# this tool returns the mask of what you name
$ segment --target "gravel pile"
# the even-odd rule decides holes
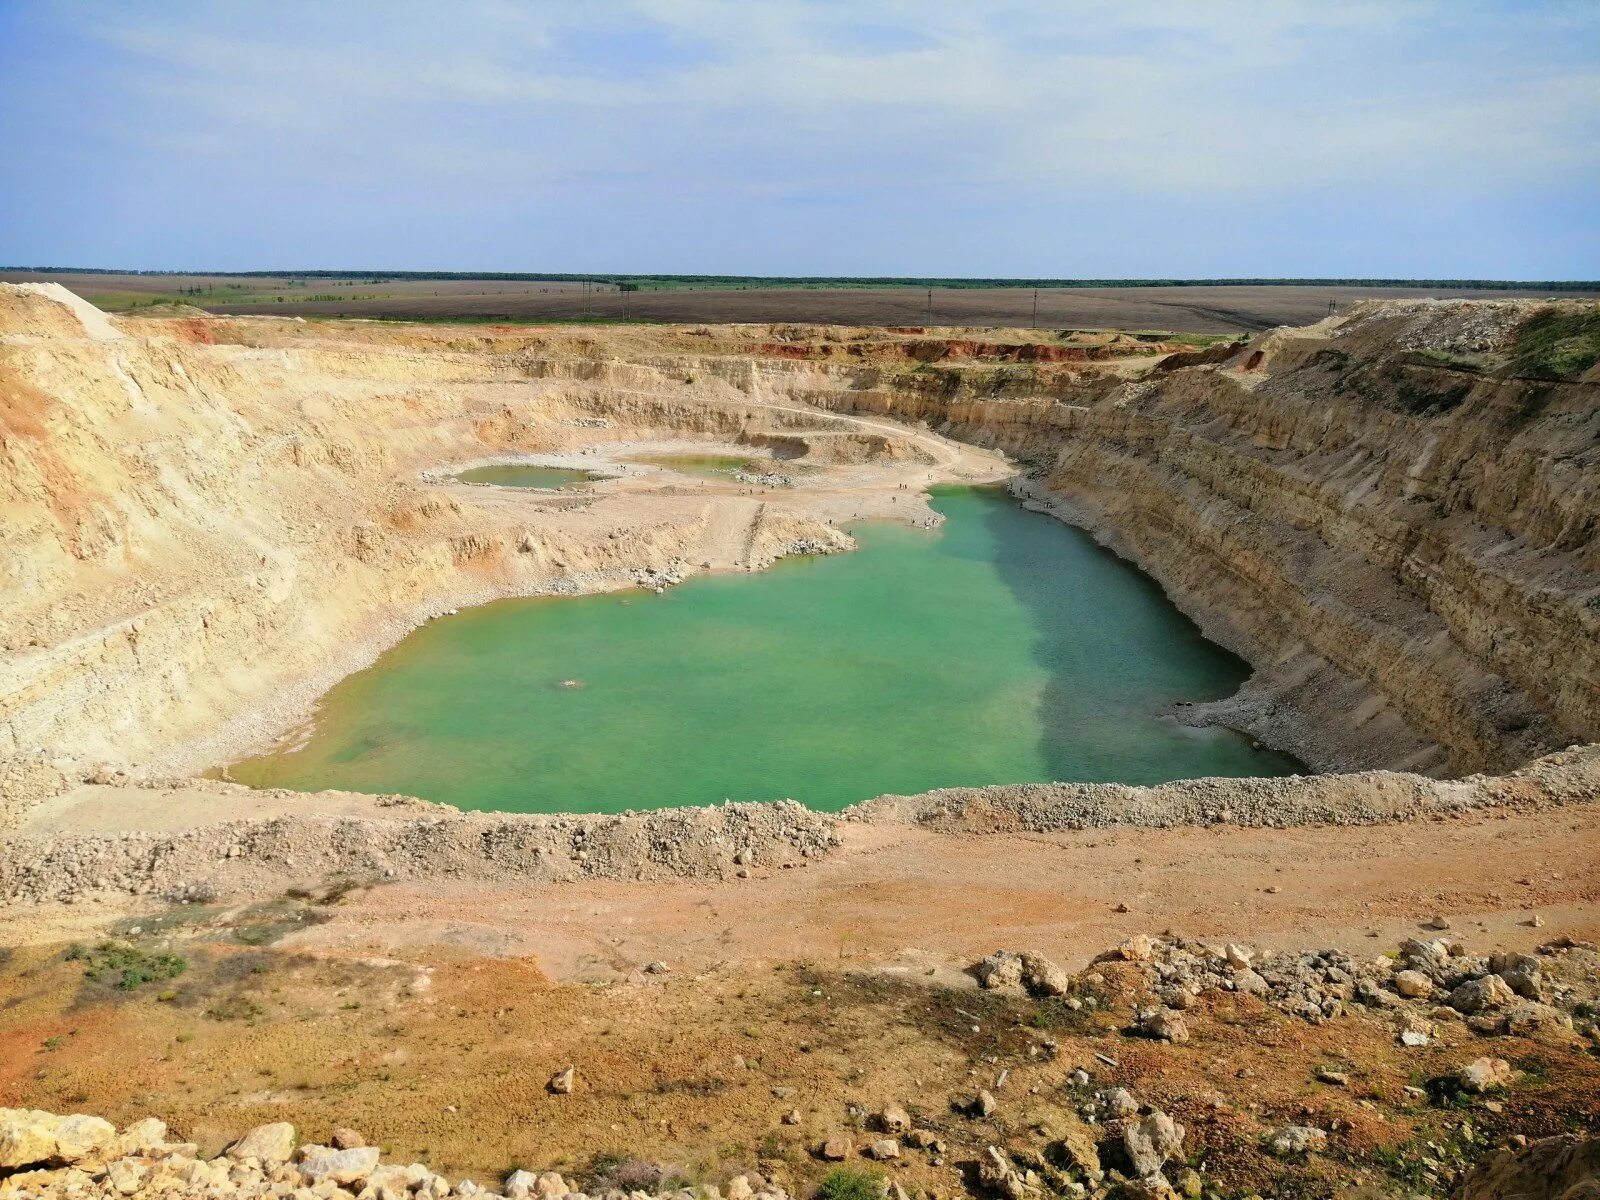
[[[363,882],[427,878],[524,879],[533,882],[723,877],[753,865],[794,868],[836,846],[835,819],[794,802],[748,803],[619,815],[520,815],[463,813],[395,796],[396,818],[292,816],[224,823],[176,833],[138,833],[115,837],[69,836],[13,839],[0,850],[0,899],[18,902],[67,901],[95,892],[146,894],[177,900],[196,900],[237,891],[340,878]]]
[[[1222,824],[1276,828],[1311,825],[1366,825],[1458,814],[1486,808],[1552,805],[1600,801],[1600,746],[1574,747],[1535,761],[1508,775],[1445,781],[1389,771],[1273,778],[1202,778],[1149,787],[1102,784],[1039,784],[938,790],[911,797],[884,796],[848,812],[853,819],[907,821],[954,832],[1017,830],[1047,832],[1119,826],[1168,827]]]

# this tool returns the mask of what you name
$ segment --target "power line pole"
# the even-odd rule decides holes
[[[928,325],[932,327],[933,321],[933,304],[932,291],[931,287],[927,291],[927,309],[928,313],[927,320]]]
[[[1038,326],[1038,290],[1036,287],[1033,291],[1033,301],[1032,328],[1037,330]]]

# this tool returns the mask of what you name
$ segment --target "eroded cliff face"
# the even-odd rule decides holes
[[[1239,697],[1191,715],[1248,728],[1326,768],[1390,765],[1435,774],[1506,769],[1552,747],[1600,738],[1600,602],[1595,535],[1600,505],[1600,386],[1594,366],[1562,378],[1532,378],[1516,357],[1529,320],[1552,311],[1582,317],[1592,306],[1446,302],[1372,303],[1308,329],[1274,331],[1249,344],[1134,380],[1085,377],[1077,392],[1052,399],[978,396],[954,377],[918,389],[865,380],[809,399],[929,423],[956,436],[1005,449],[1033,466],[1033,477],[1018,490],[1033,502],[1082,524],[1152,573],[1211,634],[1251,659],[1258,673]]]

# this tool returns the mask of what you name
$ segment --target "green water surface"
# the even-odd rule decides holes
[[[702,576],[659,595],[645,592],[497,602],[428,624],[329,693],[304,747],[236,764],[230,776],[257,786],[409,793],[467,808],[527,811],[600,811],[790,797],[830,810],[887,792],[912,793],[942,786],[1061,780],[1149,783],[1190,776],[1282,774],[1295,765],[1224,730],[1192,730],[1162,717],[1173,701],[1219,698],[1232,692],[1247,674],[1243,662],[1204,639],[1147,578],[1065,524],[1021,509],[995,489],[941,489],[934,500],[948,521],[937,531],[879,522],[856,527],[862,549],[847,555],[786,560],[764,574]]]
[[[459,473],[456,478],[464,482],[509,487],[550,490],[591,482],[598,477],[594,473],[579,469],[510,463],[482,466],[468,469]]]
[[[757,460],[746,457],[726,455],[694,454],[662,454],[658,455],[640,455],[632,457],[627,461],[664,467],[677,472],[694,476],[715,478],[724,477],[740,470],[748,470],[758,466]]]

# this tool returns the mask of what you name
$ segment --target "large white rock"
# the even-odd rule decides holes
[[[110,1145],[116,1137],[116,1130],[110,1123],[98,1117],[79,1115],[60,1117],[42,1110],[0,1109],[0,1168],[15,1168],[41,1163],[74,1163],[95,1154]]]
[[[319,1145],[311,1145],[304,1148],[299,1166],[300,1173],[313,1186],[325,1180],[344,1185],[358,1182],[367,1178],[378,1167],[381,1151],[376,1147],[360,1147],[341,1150]]]
[[[1461,1067],[1457,1074],[1461,1087],[1470,1093],[1481,1094],[1506,1087],[1513,1081],[1514,1073],[1509,1063],[1504,1059],[1485,1056]]]
[[[294,1155],[296,1148],[296,1131],[293,1125],[286,1122],[277,1122],[256,1127],[228,1147],[224,1153],[233,1160],[256,1159],[269,1169],[287,1163]]]

